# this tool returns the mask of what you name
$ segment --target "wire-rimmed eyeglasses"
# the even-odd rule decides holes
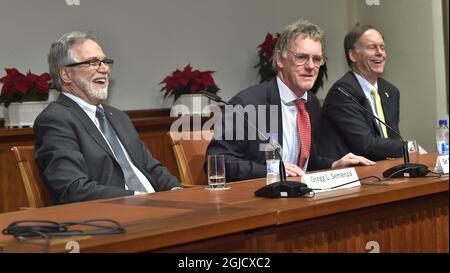
[[[310,60],[312,60],[312,63],[315,65],[313,66],[319,67],[324,64],[325,60],[325,59],[323,56],[319,55],[312,55],[301,53],[295,53],[292,51],[288,49],[286,50],[293,55],[294,59],[294,63],[298,66],[303,65]]]

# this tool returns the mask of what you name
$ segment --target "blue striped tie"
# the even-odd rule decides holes
[[[147,191],[136,175],[128,161],[124,152],[118,140],[115,132],[106,117],[103,109],[97,106],[96,113],[96,117],[98,118],[101,130],[108,142],[115,156],[117,161],[121,167],[123,172],[128,189],[141,192],[147,192]]]

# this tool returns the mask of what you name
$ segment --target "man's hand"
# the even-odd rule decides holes
[[[301,168],[296,165],[287,163],[283,164],[285,165],[286,175],[289,176],[293,177],[296,176],[302,177],[305,173],[304,172]]]
[[[338,168],[350,166],[355,165],[359,165],[368,166],[375,165],[376,163],[364,157],[355,155],[353,153],[349,153],[337,161],[333,162],[331,168]]]

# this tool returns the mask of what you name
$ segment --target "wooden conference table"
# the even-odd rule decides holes
[[[81,252],[285,252],[368,252],[367,248],[375,243],[381,252],[449,252],[449,223],[448,219],[449,201],[449,182],[447,176],[440,178],[432,177],[394,180],[383,185],[364,184],[360,187],[321,193],[312,198],[267,199],[254,197],[254,191],[265,185],[264,179],[230,183],[231,189],[222,191],[210,191],[200,187],[145,195],[94,201],[0,214],[0,231],[12,222],[24,219],[44,219],[58,221],[79,221],[94,218],[110,218],[119,221],[127,230],[126,234],[68,237],[51,239],[49,252],[67,252],[65,246],[68,241],[77,241]],[[44,241],[40,239],[21,242],[10,236],[0,234],[0,252],[40,252],[44,250]],[[358,167],[357,171],[360,178],[370,175],[379,175],[389,167],[401,163],[399,159],[379,162],[373,167]],[[436,154],[421,156],[421,162],[434,168]]]

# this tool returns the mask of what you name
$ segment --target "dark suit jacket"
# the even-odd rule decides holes
[[[236,126],[227,129],[226,125],[237,115],[223,115],[222,125],[223,130],[218,130],[217,125],[215,128],[215,136],[209,145],[207,151],[207,155],[214,154],[225,154],[226,174],[227,182],[263,177],[266,176],[266,161],[264,151],[260,151],[260,144],[268,143],[258,138],[255,140],[248,140],[248,130],[256,131],[250,126],[245,126],[244,140],[225,140],[226,134],[233,130],[233,139],[236,139]],[[242,91],[231,99],[229,103],[233,105],[240,105],[244,107],[248,105],[257,106],[259,105],[266,106],[265,113],[267,130],[260,130],[264,132],[269,131],[270,119],[277,115],[269,110],[271,105],[277,107],[278,117],[275,124],[278,124],[276,131],[271,133],[278,133],[279,144],[283,145],[282,129],[282,117],[281,102],[278,88],[276,78],[273,79],[262,83]],[[313,93],[309,92],[306,106],[310,116],[312,131],[312,140],[315,137],[318,124],[319,114],[320,108],[318,99]],[[320,157],[316,150],[316,146],[312,142],[308,170],[327,168],[331,166],[333,160]],[[257,125],[261,117],[257,117]],[[232,124],[236,124],[235,120]],[[219,136],[222,140],[218,140]]]
[[[326,97],[322,110],[321,119],[321,124],[319,133],[320,155],[339,158],[349,152],[366,157],[372,160],[381,160],[392,157],[403,157],[402,143],[397,135],[387,127],[388,138],[381,138],[380,128],[374,118],[373,118],[350,99],[345,96],[338,91],[336,87],[341,87],[346,90],[355,97],[358,102],[371,112],[372,112],[369,102],[365,96],[363,91],[353,72],[348,72],[332,86]],[[380,77],[377,82],[386,123],[398,132],[399,116],[399,92],[397,88]]]
[[[50,104],[37,118],[34,124],[35,139],[35,159],[44,180],[57,203],[68,203],[96,199],[109,198],[135,194],[130,190],[125,190],[125,181],[121,168],[113,156],[106,142],[95,125],[85,112],[73,100],[61,94],[56,101]],[[176,178],[153,157],[141,141],[130,120],[124,112],[109,106],[103,105],[108,118],[133,163],[147,178],[156,191],[169,190],[180,185]]]

